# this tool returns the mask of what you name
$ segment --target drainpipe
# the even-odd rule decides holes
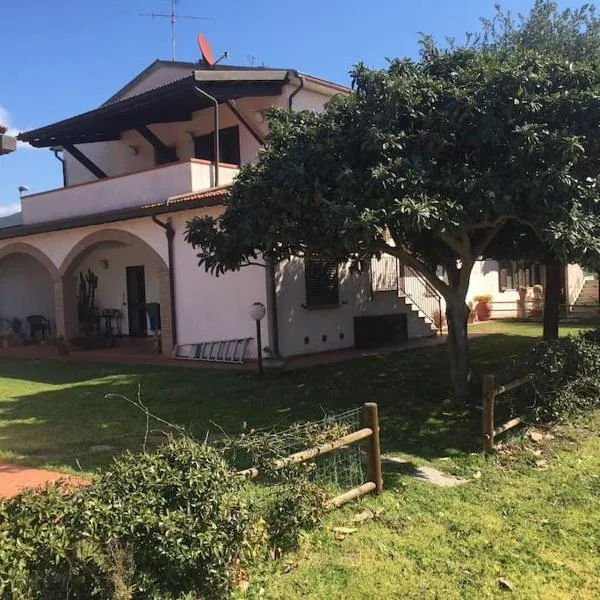
[[[67,187],[67,181],[66,170],[65,159],[58,154],[62,151],[62,147],[58,146],[54,146],[49,149],[53,152],[56,159],[60,161],[62,164],[63,187]]]
[[[270,325],[272,332],[273,357],[280,357],[278,316],[276,270],[273,263],[269,262],[267,267],[268,290],[270,309],[271,307],[270,318]],[[291,93],[288,99],[288,108],[289,112],[293,112],[293,102],[294,98],[304,87],[304,77],[296,72],[296,75],[300,82],[298,88]]]
[[[174,261],[173,244],[175,233],[170,219],[165,222],[160,221],[155,215],[152,215],[152,221],[164,229],[166,233],[168,254],[169,280],[169,286],[171,298],[171,323],[173,347],[177,346],[177,341],[178,337],[177,332],[177,320],[176,301],[175,288],[174,265]]]
[[[289,112],[293,112],[293,100],[296,95],[304,88],[305,80],[303,76],[297,72],[296,71],[296,75],[299,80],[300,83],[298,87],[295,91],[291,93],[288,99],[288,108]]]
[[[194,92],[206,98],[214,104],[214,147],[215,177],[215,187],[219,187],[219,162],[220,158],[219,129],[219,105],[218,100],[197,86],[193,87]]]

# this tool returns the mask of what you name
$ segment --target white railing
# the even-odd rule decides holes
[[[397,258],[388,254],[382,254],[380,258],[372,258],[371,266],[372,292],[397,291],[399,295],[405,296],[408,301],[413,305],[440,331],[442,315],[442,303],[440,294],[435,289],[422,275],[412,268],[402,264]]]

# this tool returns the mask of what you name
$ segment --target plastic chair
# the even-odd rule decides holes
[[[46,337],[46,331],[50,336],[51,332],[51,327],[50,322],[47,318],[42,315],[31,315],[26,318],[30,329],[30,337],[32,340],[36,340],[36,334],[41,331],[42,340],[45,341]]]

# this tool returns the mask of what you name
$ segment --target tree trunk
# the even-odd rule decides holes
[[[549,340],[558,338],[562,281],[561,272],[563,265],[559,262],[555,260],[550,260],[546,262],[546,286],[544,300],[543,329],[543,338]]]
[[[446,298],[446,312],[448,331],[447,345],[449,352],[452,384],[456,401],[460,403],[466,403],[470,396],[470,379],[471,375],[467,329],[469,310],[464,297],[457,298]]]

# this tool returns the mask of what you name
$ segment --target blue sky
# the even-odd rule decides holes
[[[493,15],[495,0],[304,0],[294,3],[283,0],[178,0],[179,13],[208,17],[206,21],[179,20],[177,59],[196,61],[199,57],[194,35],[199,31],[207,33],[216,56],[228,49],[230,64],[250,64],[250,59],[267,65],[293,68],[331,80],[348,83],[348,69],[360,59],[372,66],[384,66],[386,57],[415,56],[420,32],[430,33],[438,40],[453,36],[460,40],[465,32],[479,30],[479,17]],[[156,58],[170,59],[171,53],[169,20],[138,16],[142,12],[169,12],[170,0],[1,0],[0,29],[2,36],[0,59],[0,121],[20,131],[53,122],[93,108],[102,102]],[[34,193],[62,185],[60,164],[47,149],[38,150],[20,147],[17,152],[0,158],[0,217],[18,209],[18,185],[27,185]],[[534,0],[503,0],[502,5],[514,12],[527,12]],[[582,2],[575,0],[562,0],[559,6],[578,6]]]

